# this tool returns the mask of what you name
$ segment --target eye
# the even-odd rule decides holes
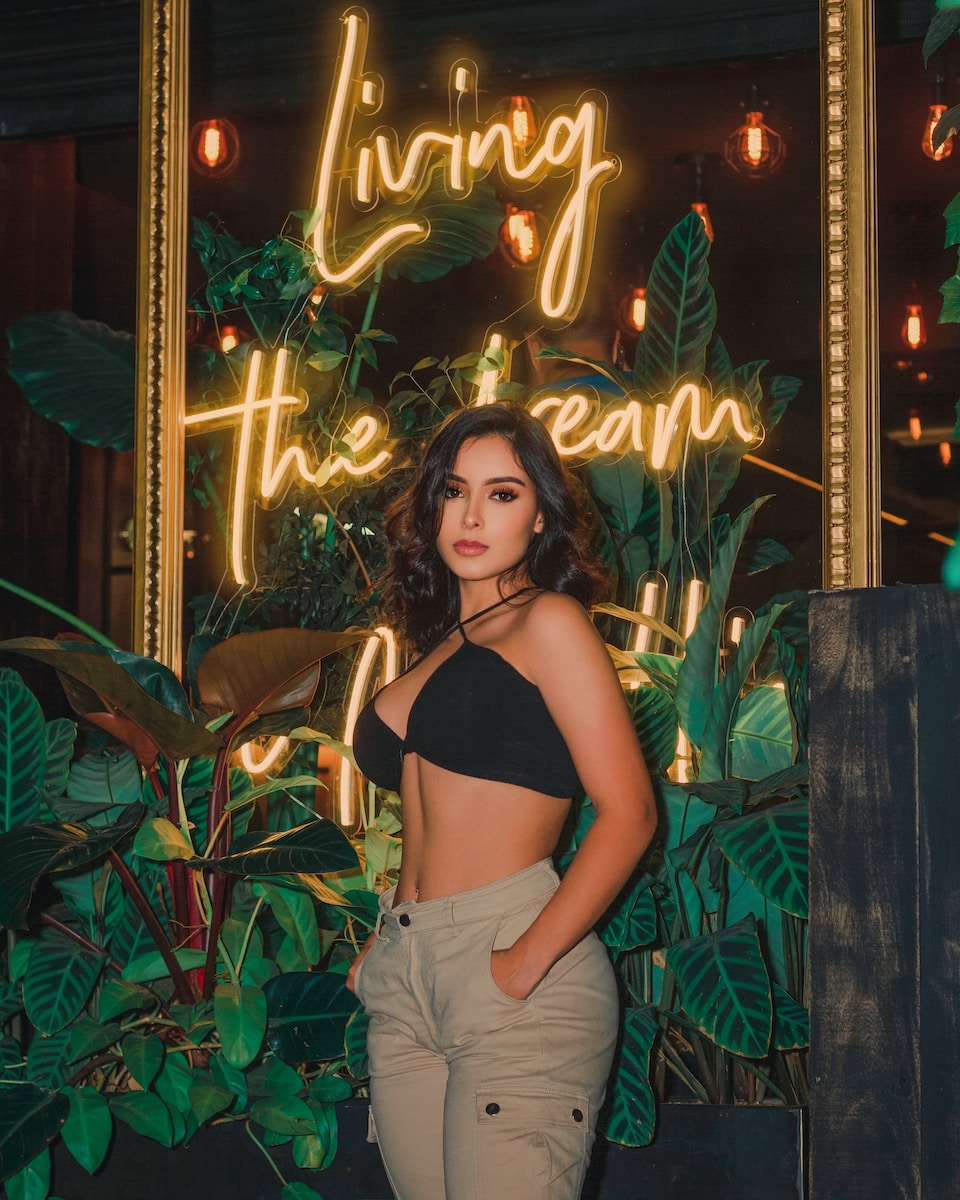
[[[517,497],[517,492],[504,488],[498,488],[491,494],[493,498],[501,502],[509,502],[515,500]]]
[[[449,482],[445,487],[443,493],[443,499],[453,499],[463,495],[458,485]]]

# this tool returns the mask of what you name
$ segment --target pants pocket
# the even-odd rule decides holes
[[[552,1088],[547,1085],[509,1083],[485,1085],[476,1092],[476,1120],[478,1191],[482,1197],[495,1197],[499,1200],[527,1200],[533,1196],[547,1200],[577,1200],[582,1186],[593,1138],[589,1100],[586,1094]]]

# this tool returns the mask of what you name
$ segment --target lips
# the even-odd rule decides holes
[[[454,543],[454,548],[457,553],[466,556],[474,556],[484,553],[488,547],[484,544],[476,541],[468,540],[461,540]]]

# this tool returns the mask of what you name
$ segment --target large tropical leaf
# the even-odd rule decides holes
[[[108,1149],[113,1130],[113,1121],[108,1102],[104,1096],[92,1086],[65,1088],[70,1104],[69,1115],[63,1127],[62,1135],[67,1148],[77,1162],[91,1174],[97,1171],[102,1164]]]
[[[671,765],[675,757],[679,727],[676,706],[672,698],[664,692],[652,687],[641,687],[626,693],[627,699],[640,745],[648,768],[651,774],[663,771]]]
[[[615,1064],[609,1100],[601,1121],[602,1132],[609,1141],[626,1146],[645,1146],[653,1139],[656,1120],[655,1098],[649,1079],[649,1058],[659,1027],[656,1008],[652,1005],[641,1008],[627,1008],[624,1013],[622,1037]]]
[[[719,684],[714,688],[701,742],[700,776],[705,779],[721,779],[729,775],[730,733],[735,711],[739,712],[742,706],[741,693],[773,625],[783,610],[783,606],[776,606],[763,617],[756,619],[747,626]],[[759,772],[757,777],[789,764],[789,758],[787,762],[778,762],[768,770]]]
[[[0,1089],[0,1182],[8,1179],[29,1163],[57,1136],[69,1110],[69,1102],[66,1096],[36,1086],[30,1083],[22,1083],[14,1087]]]
[[[45,778],[45,735],[46,725],[40,705],[32,693],[12,671],[9,677],[0,680],[0,831],[5,832],[20,824],[34,820],[38,816]]]
[[[26,1064],[26,1077],[35,1084],[52,1089],[59,1089],[66,1081],[70,1074],[71,1066],[70,1060],[71,1030],[61,1029],[52,1035],[38,1034],[32,1037],[28,1048]]]
[[[264,989],[268,1004],[268,1018],[267,1037],[270,1047],[279,1058],[288,1063],[312,1062],[341,1057],[344,1052],[344,1039],[347,1022],[359,1006],[359,1001],[346,989],[342,975],[319,972],[292,972],[279,975],[268,982]]]
[[[810,1026],[808,1010],[791,997],[782,987],[774,982],[773,987],[774,1019],[773,1044],[777,1050],[792,1050],[807,1047],[810,1043]]]
[[[221,858],[192,860],[192,865],[229,874],[262,876],[267,875],[311,873],[316,874],[356,869],[358,863],[357,855],[349,840],[334,823],[321,817],[289,830],[271,834],[255,833],[245,834],[235,840],[228,855]]]
[[[70,870],[94,861],[122,842],[137,827],[146,810],[138,804],[131,805],[115,823],[101,829],[78,824],[58,822],[22,826],[0,836],[0,860],[5,865],[0,880],[0,925],[16,928],[26,928],[26,913],[36,884],[46,873]]]
[[[260,881],[254,886],[255,893],[265,897],[282,929],[296,944],[299,954],[307,964],[316,965],[322,952],[315,905],[311,896],[295,889]]]
[[[106,961],[106,953],[97,953],[54,931],[46,931],[36,940],[31,957],[29,970],[23,982],[24,1005],[29,1018],[40,1033],[50,1035],[64,1029],[81,1011],[88,1001]]]
[[[645,872],[598,927],[599,935],[615,960],[624,952],[652,943],[657,934],[657,911],[651,888],[655,880]]]
[[[224,1056],[229,1065],[241,1069],[249,1065],[260,1051],[266,1029],[267,1017],[267,1002],[262,988],[225,983],[217,986],[214,993],[214,1018],[220,1037]]]
[[[67,311],[25,315],[7,329],[10,351],[8,370],[35,411],[61,425],[70,435],[87,444],[130,452],[134,444],[135,357],[136,341],[132,335],[115,331],[100,322],[81,320]]]
[[[675,976],[683,1008],[695,1025],[723,1049],[744,1057],[761,1058],[769,1051],[772,1025],[771,986],[760,948],[755,920],[752,916],[716,933],[704,935],[679,942],[668,949],[666,959]]]
[[[47,723],[45,731],[45,761],[44,790],[48,803],[63,796],[67,788],[71,761],[73,756],[77,733],[76,723],[66,718],[57,718]]]
[[[72,706],[81,714],[100,726],[134,751],[143,765],[153,765],[159,749],[166,757],[178,759],[200,754],[215,754],[222,744],[221,739],[200,725],[175,713],[144,691],[127,670],[109,656],[86,650],[68,649],[62,644],[46,639],[24,637],[0,642],[0,649],[16,652],[47,663],[56,669]]]
[[[730,770],[741,778],[755,780],[787,768],[792,764],[795,752],[794,731],[788,699],[783,688],[765,685],[751,690],[744,695],[737,706],[730,730]]]
[[[120,1119],[137,1133],[156,1141],[167,1147],[174,1145],[174,1127],[170,1109],[159,1096],[150,1092],[130,1091],[111,1096],[109,1102],[111,1112],[114,1117]]]
[[[716,299],[709,280],[708,259],[710,244],[699,216],[691,213],[672,230],[658,252],[648,279],[645,330],[638,336],[634,376],[636,386],[651,393],[668,392],[686,376],[698,378],[704,374],[707,347],[714,329],[716,318]]]
[[[682,728],[693,744],[699,747],[703,742],[706,725],[711,713],[714,689],[718,678],[721,627],[731,580],[739,551],[753,516],[767,498],[763,496],[745,509],[731,527],[729,535],[716,552],[709,583],[709,594],[691,635],[687,638],[684,657],[677,675],[676,701]]]
[[[335,633],[297,628],[283,628],[236,635],[213,646],[201,660],[197,669],[197,683],[202,707],[211,714],[232,713],[231,728],[238,728],[255,716],[309,706],[319,684],[321,664],[324,658],[371,636],[369,632]]]
[[[804,800],[792,800],[762,808],[714,825],[714,836],[727,858],[738,866],[760,892],[776,906],[798,917],[806,918],[809,912],[808,891],[808,839],[809,825],[808,806]]]

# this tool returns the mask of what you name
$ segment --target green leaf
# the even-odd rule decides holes
[[[174,1145],[195,1132],[197,1127],[193,1113],[190,1090],[195,1082],[195,1076],[184,1055],[175,1053],[166,1053],[162,1069],[154,1085],[155,1090],[170,1110],[174,1131]]]
[[[77,734],[77,724],[66,718],[57,718],[47,723],[45,731],[45,755],[44,792],[48,799],[61,797],[66,791]]]
[[[960,25],[960,7],[952,3],[948,6],[938,5],[939,11],[935,12],[931,19],[923,42],[922,49],[924,64],[928,66],[931,55],[944,44]]]
[[[61,425],[70,435],[87,444],[130,452],[134,445],[135,371],[136,339],[128,333],[118,332],[98,322],[82,320],[67,311],[25,315],[6,329],[11,349],[7,369],[35,411]]]
[[[789,702],[783,687],[761,686],[746,693],[739,702],[730,731],[731,771],[741,778],[755,780],[788,768],[792,765],[795,749]]]
[[[29,1164],[57,1136],[69,1110],[69,1101],[63,1093],[52,1092],[29,1083],[22,1083],[14,1087],[0,1089],[0,1180],[6,1180]]]
[[[221,1040],[225,1059],[231,1066],[241,1069],[247,1066],[260,1051],[267,1025],[267,1001],[262,989],[231,984],[219,984],[214,992],[214,1018]]]
[[[101,1021],[108,1022],[126,1012],[135,1011],[155,1003],[155,998],[146,989],[120,979],[115,976],[110,976],[100,989],[98,1015]]]
[[[797,1002],[784,989],[774,982],[772,986],[774,1019],[773,1030],[773,1044],[777,1050],[786,1051],[808,1047],[810,1043],[809,1013],[805,1007]]]
[[[82,1014],[70,1026],[70,1039],[69,1054],[71,1063],[77,1063],[120,1041],[123,1032],[117,1023],[102,1023]]]
[[[26,1065],[26,1077],[32,1082],[44,1087],[55,1089],[60,1088],[66,1081],[69,1075],[71,1035],[69,1030],[63,1029],[52,1035],[37,1035],[32,1038],[28,1049]]]
[[[321,1061],[341,1057],[344,1051],[344,1034],[347,1021],[360,1004],[346,988],[342,976],[321,972],[295,973],[278,975],[265,986],[269,1014],[267,1037],[271,1048],[278,1057],[289,1063]]]
[[[353,1089],[349,1081],[339,1075],[321,1075],[311,1081],[308,1090],[310,1100],[329,1105],[335,1104],[347,1099],[352,1095]]]
[[[45,1146],[36,1157],[16,1174],[7,1179],[4,1186],[7,1200],[46,1200],[49,1192],[51,1168],[51,1163],[49,1149]]]
[[[0,831],[5,832],[21,824],[35,820],[39,812],[45,776],[45,743],[46,725],[40,705],[32,693],[14,672],[13,677],[0,680]]]
[[[713,833],[725,856],[747,876],[761,894],[778,907],[802,919],[809,916],[808,883],[808,843],[809,821],[807,803],[803,800],[792,800],[774,804],[715,825]]]
[[[657,937],[657,908],[650,889],[654,879],[644,872],[599,927],[598,931],[603,942],[609,949],[614,960],[626,951],[650,944]]]
[[[91,1086],[66,1088],[65,1093],[70,1103],[69,1114],[62,1130],[62,1135],[68,1150],[78,1163],[91,1174],[95,1173],[103,1163],[109,1146],[113,1130],[113,1120],[107,1099]]]
[[[199,1079],[189,1088],[189,1097],[195,1119],[200,1126],[231,1107],[237,1101],[233,1090],[218,1086],[206,1079]]]
[[[949,203],[943,213],[946,222],[945,243],[945,248],[960,243],[960,192]]]
[[[318,874],[356,869],[358,862],[357,855],[349,840],[334,823],[323,818],[316,818],[292,829],[275,833],[248,833],[234,841],[227,856],[215,859],[193,859],[192,865],[229,874],[265,876],[284,874]]]
[[[307,1185],[298,1181],[285,1184],[280,1194],[280,1200],[323,1200],[319,1193]]]
[[[691,213],[672,230],[658,252],[648,278],[645,328],[638,337],[634,375],[636,385],[652,392],[670,392],[685,376],[700,378],[705,370],[705,352],[716,323],[716,299],[709,281],[708,260],[710,245],[699,215]]]
[[[292,1067],[274,1057],[270,1057],[247,1073],[247,1080],[250,1093],[256,1095],[291,1094],[296,1095],[303,1091],[305,1082],[303,1076]]]
[[[284,931],[294,942],[300,955],[304,962],[314,966],[319,961],[321,950],[319,933],[313,901],[310,896],[290,888],[286,888],[260,881],[254,890],[264,895]]]
[[[130,962],[123,970],[122,979],[129,983],[146,983],[169,976],[169,970],[159,950],[145,954]],[[179,949],[174,952],[177,961],[185,972],[203,967],[206,959],[206,951],[190,949]]]
[[[641,687],[625,693],[639,742],[649,771],[652,775],[665,770],[674,762],[679,730],[677,708],[670,696],[664,692],[650,687]]]
[[[171,1113],[164,1101],[157,1095],[151,1092],[138,1092],[133,1091],[112,1095],[109,1100],[109,1106],[113,1116],[121,1120],[137,1133],[168,1147],[174,1145],[174,1128]]]
[[[276,1133],[289,1134],[295,1136],[316,1133],[316,1120],[306,1101],[297,1097],[283,1094],[261,1099],[251,1106],[249,1116],[251,1120]]]
[[[369,1078],[369,1063],[367,1055],[367,1031],[370,1019],[362,1008],[358,1008],[349,1018],[346,1026],[344,1040],[347,1067],[355,1080],[363,1080]]]
[[[747,916],[736,924],[712,934],[698,936],[676,943],[667,950],[666,961],[675,976],[683,1008],[697,1027],[723,1049],[748,1058],[762,1058],[769,1050],[772,1025],[771,987],[758,940],[755,917]]]
[[[960,322],[960,276],[954,274],[943,283],[939,290],[944,299],[938,319],[939,323],[953,323]]]
[[[135,1081],[145,1090],[150,1088],[164,1063],[165,1055],[164,1042],[155,1034],[146,1034],[134,1031],[125,1037],[122,1044],[123,1063]]]
[[[211,1056],[209,1063],[211,1074],[217,1086],[224,1088],[232,1092],[237,1097],[236,1108],[241,1111],[247,1107],[248,1091],[246,1077],[243,1071],[233,1067],[229,1064],[220,1052]]]
[[[24,1003],[27,1014],[40,1033],[53,1034],[64,1028],[79,1014],[88,1001],[106,960],[106,954],[96,953],[56,932],[44,932],[37,940],[30,962],[30,969],[24,981]]]
[[[652,1005],[639,1008],[627,1008],[624,1013],[622,1038],[618,1051],[613,1074],[608,1108],[603,1118],[602,1130],[607,1140],[621,1145],[637,1147],[649,1144],[653,1139],[656,1121],[656,1108],[654,1094],[649,1081],[649,1061],[652,1048],[659,1029],[657,1011]]]
[[[190,860],[196,857],[195,850],[189,840],[177,826],[165,818],[153,817],[144,821],[136,835],[133,848],[135,854],[154,861]]]

